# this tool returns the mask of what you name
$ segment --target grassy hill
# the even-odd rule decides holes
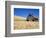
[[[14,21],[25,21],[26,19],[26,18],[19,16],[14,16]]]
[[[14,30],[19,29],[38,29],[39,27],[39,22],[37,21],[26,21],[26,18],[18,16],[14,16]]]

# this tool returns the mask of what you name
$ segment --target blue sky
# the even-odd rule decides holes
[[[32,9],[20,8],[14,8],[14,16],[18,16],[27,17],[28,15],[33,13],[33,16],[39,17],[39,9]]]

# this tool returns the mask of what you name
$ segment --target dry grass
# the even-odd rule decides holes
[[[17,29],[38,29],[39,27],[39,22],[37,21],[26,21],[22,19],[19,18],[21,17],[14,17],[14,30]]]
[[[39,23],[38,22],[34,22],[30,21],[32,22],[28,21],[17,21],[15,22],[14,23],[14,29],[38,29],[39,27]]]

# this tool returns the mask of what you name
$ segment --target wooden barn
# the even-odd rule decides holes
[[[33,15],[30,14],[28,15],[26,20],[29,21],[38,21],[38,18],[33,16]]]

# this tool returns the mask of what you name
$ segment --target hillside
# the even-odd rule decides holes
[[[25,21],[26,19],[26,18],[19,16],[14,16],[14,21]]]

